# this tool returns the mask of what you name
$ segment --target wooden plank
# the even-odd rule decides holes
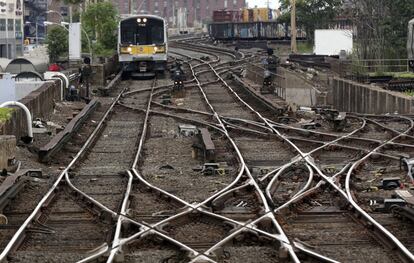
[[[205,150],[209,151],[210,150],[215,150],[215,147],[210,135],[209,131],[205,128],[199,128],[202,139],[203,145],[204,143]]]
[[[49,161],[51,157],[63,147],[66,142],[70,140],[73,134],[80,128],[83,123],[95,109],[100,103],[95,99],[94,99],[88,103],[77,116],[70,121],[64,130],[59,133],[54,137],[53,137],[51,141],[40,149],[38,153],[39,159],[41,162],[45,162]]]

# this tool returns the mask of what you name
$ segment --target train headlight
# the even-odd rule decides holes
[[[147,18],[143,18],[143,22],[146,23],[147,22]]]
[[[154,53],[165,53],[165,47],[163,46],[155,46],[154,49]]]
[[[131,53],[132,52],[132,48],[130,47],[128,47],[127,50],[127,52]]]
[[[139,17],[137,20],[138,23],[141,23],[142,21],[141,17],[140,19]]]

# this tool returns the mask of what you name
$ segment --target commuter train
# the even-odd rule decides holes
[[[411,71],[414,71],[414,19],[413,19],[409,21],[408,28],[408,36],[407,47],[409,64]]]
[[[119,61],[122,66],[124,77],[131,76],[155,76],[156,73],[162,73],[165,71],[167,64],[168,46],[167,25],[166,21],[161,17],[152,15],[135,15],[122,19],[119,24],[118,41],[118,49]]]

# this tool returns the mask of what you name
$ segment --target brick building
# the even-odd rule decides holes
[[[237,10],[246,7],[246,0],[113,0],[114,5],[117,7],[120,14],[129,14],[129,1],[131,1],[132,14],[145,13],[153,14],[161,16],[167,19],[168,22],[174,27],[177,20],[177,14],[179,9],[185,8],[187,13],[187,25],[190,27],[194,26],[194,21],[206,23],[205,22],[211,21],[213,11],[222,9]]]

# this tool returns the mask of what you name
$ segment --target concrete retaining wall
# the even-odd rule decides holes
[[[15,86],[16,88],[16,100],[19,100],[23,98],[32,92],[36,90],[44,84],[44,81],[24,81],[22,82],[16,82]]]
[[[106,58],[99,64],[94,64],[92,65],[92,69],[94,73],[91,78],[91,85],[94,86],[98,87],[102,87],[106,86],[106,81],[108,77],[112,74],[117,73],[119,68],[118,58],[119,57],[115,56],[111,58]]]
[[[19,101],[26,105],[32,114],[34,118],[46,118],[52,114],[54,109],[55,102],[60,100],[60,82],[56,80],[57,81],[50,81],[46,82],[38,89],[32,92],[24,98]],[[12,118],[8,121],[6,123],[0,124],[0,135],[14,135],[19,138],[25,135],[27,130],[26,121],[26,117],[24,113],[20,108],[16,108],[12,115]]]
[[[8,169],[9,161],[15,158],[16,150],[16,138],[13,136],[0,136],[0,170],[4,169]]]
[[[307,106],[326,105],[326,93],[319,91],[311,82],[300,76],[296,73],[284,68],[279,67],[275,82],[277,83],[277,95],[286,100],[287,103],[293,107],[302,106]],[[251,81],[258,85],[262,85],[263,79],[264,69],[260,66],[250,64],[247,68],[246,77]]]
[[[378,87],[357,83],[352,81],[339,78],[334,78],[332,82],[333,87],[333,106],[337,109],[342,111],[371,114],[381,114],[398,112],[400,114],[410,114],[414,113],[414,101],[412,97],[399,93],[384,90]]]

